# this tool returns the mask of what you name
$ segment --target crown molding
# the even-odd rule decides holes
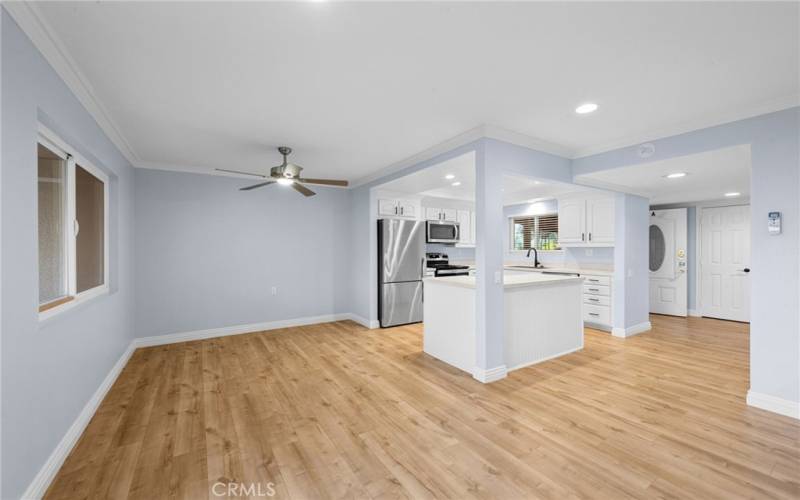
[[[492,125],[487,124],[483,126],[483,136],[489,138],[498,140],[537,151],[554,155],[569,159],[574,158],[575,150],[562,145],[550,142],[531,136]]]
[[[358,187],[375,181],[417,164],[428,160],[474,141],[485,138],[493,139],[570,159],[574,152],[567,147],[493,125],[487,124],[482,124],[458,135],[428,148],[414,155],[389,165],[373,173],[358,179],[352,183],[352,187]]]
[[[484,137],[483,126],[478,126],[449,139],[428,148],[416,154],[384,167],[372,173],[357,179],[350,186],[355,188],[375,181],[427,160]]]
[[[135,164],[140,159],[129,143],[124,137],[105,106],[100,101],[88,80],[82,73],[62,42],[45,18],[37,5],[33,2],[14,1],[12,2],[3,2],[3,6],[76,97],[97,123],[102,130],[131,164]]]
[[[701,118],[681,122],[645,133],[632,135],[599,145],[576,149],[571,159],[581,158],[611,151],[682,134],[771,113],[795,107],[800,105],[800,95],[793,94],[778,98],[760,102],[754,105],[730,111],[707,115]]]

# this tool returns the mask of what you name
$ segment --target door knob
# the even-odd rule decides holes
[[[742,271],[746,273],[749,273],[750,272],[750,268],[744,268]]]

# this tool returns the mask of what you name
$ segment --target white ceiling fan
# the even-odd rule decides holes
[[[270,169],[269,175],[263,175],[240,171],[224,169],[215,169],[219,171],[247,175],[270,179],[264,182],[241,188],[239,190],[246,191],[277,183],[285,185],[290,185],[297,191],[307,197],[317,194],[303,184],[311,184],[337,186],[346,187],[349,181],[339,180],[304,178],[300,176],[303,167],[288,162],[287,156],[292,153],[292,149],[286,146],[282,146],[277,148],[280,153],[283,157],[283,163]]]

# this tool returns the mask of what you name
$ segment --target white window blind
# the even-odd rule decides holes
[[[558,250],[558,214],[547,214],[545,215],[527,216],[513,217],[511,223],[511,250],[526,250],[530,248],[535,248],[538,250]]]

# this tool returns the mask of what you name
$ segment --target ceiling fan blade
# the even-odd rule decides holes
[[[276,183],[274,182],[276,181],[268,181],[266,182],[265,182],[249,186],[241,188],[240,187],[240,191],[245,191],[250,190]]]
[[[344,180],[319,179],[305,178],[300,178],[296,179],[304,183],[321,185],[325,185],[340,186],[345,187],[349,185],[348,181]]]
[[[314,196],[316,193],[313,191],[302,185],[297,182],[295,182],[291,184],[294,189],[302,194],[307,197]]]
[[[239,174],[244,175],[255,176],[263,178],[267,178],[264,175],[247,172],[232,170],[216,168],[215,170],[223,172]]]

